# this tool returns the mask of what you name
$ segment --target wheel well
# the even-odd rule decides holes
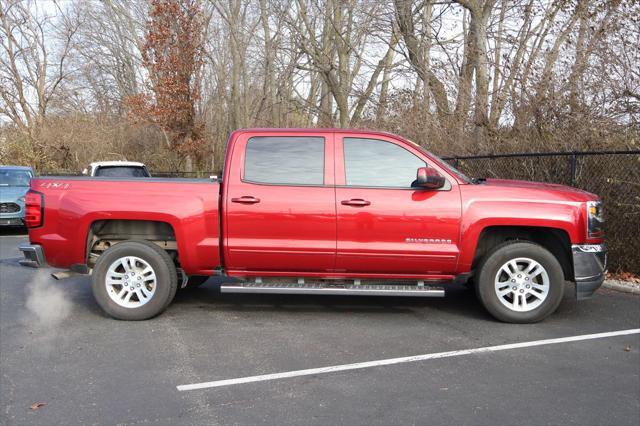
[[[558,260],[562,267],[564,274],[566,280],[573,280],[573,269],[571,253],[571,244],[569,236],[566,231],[561,229],[544,227],[508,226],[492,226],[484,229],[480,234],[472,265],[472,270],[475,270],[481,260],[497,246],[505,242],[515,240],[521,240],[534,242],[544,247],[552,253]]]
[[[100,220],[96,221],[91,224],[87,238],[87,265],[93,267],[97,258],[107,249],[113,245],[128,240],[144,240],[152,242],[165,249],[175,262],[178,262],[177,251],[177,244],[174,229],[169,223],[158,221],[132,220],[119,220]]]

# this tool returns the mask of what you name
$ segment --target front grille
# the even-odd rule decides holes
[[[20,211],[20,207],[18,204],[14,203],[0,203],[0,213],[15,213]]]

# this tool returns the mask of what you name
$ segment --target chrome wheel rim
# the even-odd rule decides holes
[[[531,311],[539,307],[547,298],[550,288],[550,282],[548,274],[544,267],[535,260],[528,258],[514,258],[501,266],[496,274],[494,282],[494,288],[497,296],[502,305],[513,311],[520,312],[526,312]]]
[[[157,286],[157,281],[155,272],[148,262],[138,257],[132,256],[127,256],[118,259],[111,264],[107,270],[105,282],[107,293],[111,299],[113,301],[120,306],[127,308],[136,308],[144,305],[152,299],[155,293]]]

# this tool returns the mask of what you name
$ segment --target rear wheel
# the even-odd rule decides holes
[[[543,247],[533,243],[516,241],[503,244],[492,251],[480,265],[476,289],[477,294],[484,307],[496,318],[504,322],[521,323],[531,323],[540,321],[555,311],[562,300],[564,289],[564,274],[560,264],[553,254]]]
[[[145,241],[128,241],[114,245],[103,253],[98,259],[92,274],[92,288],[95,299],[104,311],[114,318],[124,320],[142,320],[151,318],[164,311],[174,297],[177,289],[177,276],[175,266],[169,255],[163,249],[152,243]]]

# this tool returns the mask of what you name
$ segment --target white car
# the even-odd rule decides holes
[[[144,164],[139,162],[121,161],[103,161],[101,162],[92,162],[88,167],[83,170],[82,174],[87,176],[104,177],[152,177]]]

